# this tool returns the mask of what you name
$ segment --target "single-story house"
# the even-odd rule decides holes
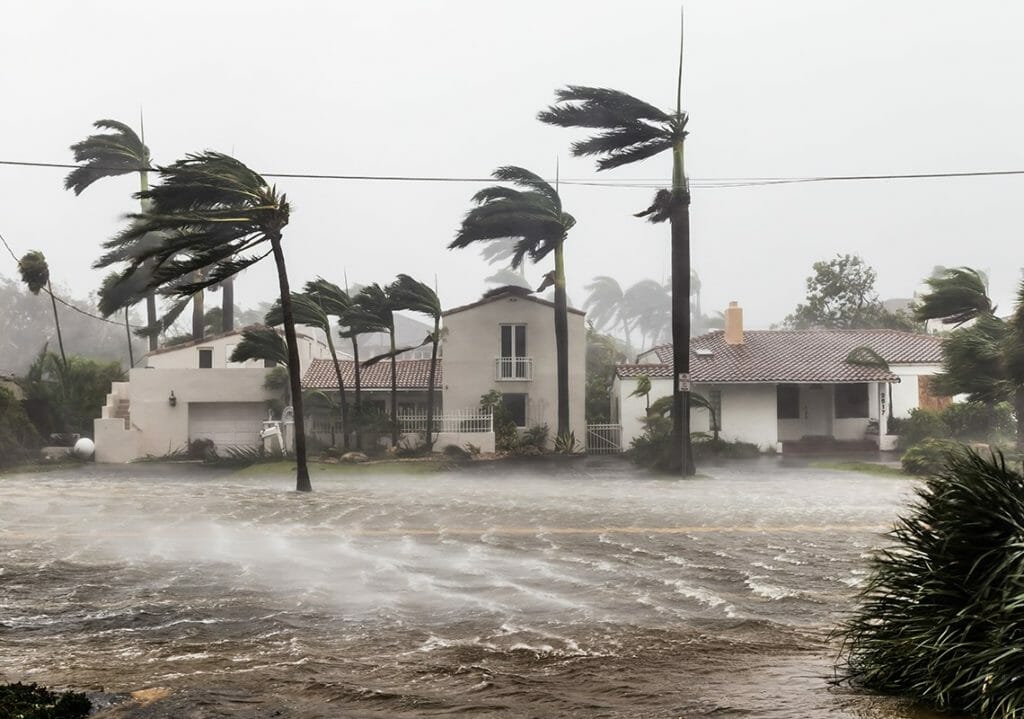
[[[691,408],[691,431],[709,432],[717,428],[723,440],[752,442],[763,449],[799,450],[802,445],[829,442],[894,449],[896,437],[888,433],[888,417],[906,417],[912,409],[922,406],[940,406],[949,400],[932,395],[928,379],[941,369],[942,339],[936,336],[893,330],[743,330],[741,308],[732,302],[726,313],[726,329],[695,337],[690,340],[690,376],[692,391],[706,398],[714,410]],[[634,395],[639,377],[651,379],[650,401],[673,394],[672,346],[665,344],[638,355],[637,362],[617,365],[613,379],[611,417],[622,426],[623,447],[642,433],[648,398]]]

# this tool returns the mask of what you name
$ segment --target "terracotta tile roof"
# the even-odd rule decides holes
[[[896,375],[881,368],[847,363],[846,358],[853,349],[863,346],[871,348],[891,365],[920,363],[927,364],[942,362],[942,341],[940,337],[893,330],[755,330],[744,332],[744,344],[732,346],[725,343],[723,332],[718,331],[693,338],[690,344],[691,377],[694,382],[782,382],[791,383],[897,381]],[[651,377],[671,377],[671,345],[654,348],[656,356],[665,360],[662,364],[626,364],[617,366],[616,371],[618,377],[635,377],[645,374]]]
[[[397,385],[399,389],[414,390],[426,390],[429,377],[430,359],[405,360],[399,359],[397,363]],[[337,378],[330,359],[313,359],[302,380],[303,387],[309,389],[338,389]],[[384,360],[370,367],[363,367],[361,371],[361,388],[366,389],[390,389],[390,361]],[[346,390],[355,386],[354,362],[350,360],[339,360],[338,364],[341,368]],[[435,379],[435,389],[442,389],[442,362],[439,358]]]

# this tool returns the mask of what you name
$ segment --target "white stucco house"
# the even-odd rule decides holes
[[[128,381],[113,384],[100,418],[93,420],[97,462],[126,462],[149,456],[161,456],[186,449],[194,439],[210,439],[218,447],[257,447],[263,422],[268,416],[267,402],[275,397],[263,387],[268,370],[263,362],[231,363],[228,358],[241,337],[242,329],[152,351],[145,358],[145,366],[130,370]],[[314,361],[329,355],[324,334],[320,329],[300,325],[296,327],[301,366],[305,369]]]
[[[508,286],[489,291],[478,301],[448,310],[443,315],[445,329],[443,401],[446,411],[466,411],[478,408],[481,396],[493,390],[501,391],[505,405],[519,428],[546,424],[549,428],[549,442],[553,443],[557,428],[557,387],[554,318],[554,304],[522,288]],[[570,429],[581,443],[586,437],[585,409],[586,349],[585,312],[569,307],[568,312],[568,350]]]
[[[741,309],[733,302],[726,313],[726,329],[695,337],[689,342],[692,390],[706,397],[714,408],[720,436],[725,440],[750,442],[766,450],[796,451],[824,443],[894,449],[896,438],[888,433],[888,417],[906,417],[913,408],[943,403],[929,392],[929,378],[941,369],[942,339],[936,336],[892,330],[743,330]],[[612,388],[611,415],[622,427],[623,447],[642,433],[647,399],[630,394],[636,390],[638,377],[647,376],[651,381],[650,401],[672,394],[672,346],[663,345],[638,355],[637,362],[617,365]],[[848,362],[851,351],[867,346],[885,360],[885,366]],[[711,415],[706,409],[691,409],[691,431],[711,432]]]

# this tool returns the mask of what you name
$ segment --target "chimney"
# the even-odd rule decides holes
[[[740,345],[744,344],[743,328],[743,313],[742,309],[737,302],[731,301],[725,312],[725,342],[730,345]]]

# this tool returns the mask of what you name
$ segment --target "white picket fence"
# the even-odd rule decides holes
[[[622,452],[622,429],[620,424],[587,424],[586,450],[590,454],[617,454]]]

